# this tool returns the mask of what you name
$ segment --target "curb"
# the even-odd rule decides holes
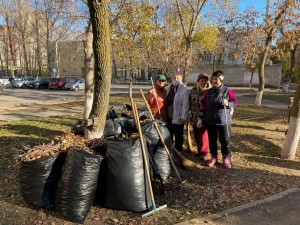
[[[259,200],[249,203],[230,209],[222,211],[218,213],[213,214],[205,217],[200,217],[192,219],[182,222],[175,224],[178,225],[186,225],[203,224],[207,224],[211,222],[215,219],[221,218],[221,217],[241,211],[255,206],[260,205],[267,202],[271,202],[275,200],[279,199],[286,196],[286,195],[297,192],[300,192],[300,189],[298,188],[292,188],[261,200]]]

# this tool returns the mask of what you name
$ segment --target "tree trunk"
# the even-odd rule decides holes
[[[253,87],[252,86],[252,83],[255,70],[255,68],[253,68],[251,72],[251,76],[249,84],[249,88]]]
[[[183,82],[186,83],[187,83],[187,78],[190,65],[190,56],[191,52],[190,54],[191,44],[191,38],[186,38],[186,42],[185,55],[184,61],[183,74]]]
[[[259,85],[258,92],[256,97],[255,104],[257,106],[261,106],[262,97],[264,89],[265,83],[264,65],[266,60],[267,54],[267,49],[265,49],[261,54],[260,60],[258,64],[258,69],[259,81]]]
[[[84,109],[84,113],[83,117],[85,120],[88,119],[91,111],[93,102],[94,84],[94,64],[93,43],[93,36],[91,22],[90,24],[90,21],[85,34],[86,35],[84,43],[85,49],[85,96]]]
[[[9,18],[7,14],[5,15],[5,19],[7,27],[8,36],[9,40],[9,44],[10,54],[11,58],[10,59],[12,63],[11,66],[15,66],[16,64],[15,60],[15,56],[13,46],[12,33],[11,28],[9,24]],[[15,74],[15,72],[12,72],[11,75],[13,78]]]
[[[299,81],[297,86],[297,90],[296,90],[291,108],[290,115],[289,125],[287,134],[281,153],[281,158],[285,159],[289,159],[291,160],[295,159],[296,153],[298,146],[300,135],[300,81]]]
[[[296,44],[293,49],[290,50],[291,63],[290,68],[290,75],[288,81],[288,82],[292,82],[291,81],[295,75],[295,71],[296,59],[296,55],[298,44]]]
[[[24,59],[25,68],[26,72],[26,76],[30,76],[29,72],[28,59],[26,49],[25,35],[23,31],[22,32],[22,44]]]
[[[110,40],[109,17],[109,9],[108,11],[109,0],[97,1],[89,0],[88,3],[91,19],[93,35],[93,44],[95,65],[94,76],[94,98],[92,108],[87,125],[85,131],[85,136],[90,139],[101,138],[103,134],[106,118],[108,107],[110,91],[111,80],[110,51]]]
[[[36,19],[35,23],[36,33],[36,60],[38,67],[38,76],[41,77],[42,73],[42,68],[41,51],[40,34],[39,29],[40,31],[39,24],[39,18],[38,13],[35,14],[36,18],[34,19]],[[37,13],[38,11],[38,3],[39,2],[35,1],[36,7]]]

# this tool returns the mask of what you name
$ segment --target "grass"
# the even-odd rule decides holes
[[[168,204],[167,208],[153,216],[141,218],[140,214],[94,207],[93,206],[86,220],[86,224],[112,224],[114,220],[124,224],[172,224],[199,216],[203,216],[260,199],[293,187],[300,187],[300,154],[298,149],[296,161],[282,160],[278,157],[285,138],[284,132],[288,128],[281,118],[286,114],[286,110],[274,109],[244,104],[240,104],[235,111],[232,129],[231,145],[234,158],[234,169],[226,170],[220,165],[213,169],[205,167],[203,162],[199,162],[204,168],[188,171],[178,167],[182,179],[187,181],[184,186],[178,187],[176,179],[172,178],[165,184],[165,197],[155,193],[155,199],[158,206]],[[0,218],[1,224],[72,224],[62,219],[59,213],[32,209],[23,201],[17,180],[18,172],[18,164],[15,158],[24,146],[33,146],[51,142],[56,135],[60,135],[70,131],[71,127],[81,115],[74,116],[55,116],[47,118],[27,119],[0,123],[0,144],[1,148],[0,163]],[[111,104],[123,104],[130,101],[125,93],[124,95],[111,96]],[[184,156],[195,162],[196,160],[191,153],[184,152]],[[134,96],[136,101],[142,101],[138,96]]]
[[[294,95],[295,94],[287,93],[264,93],[262,98],[264,99],[271,100],[276,102],[285,104],[289,105],[290,103],[290,97],[293,97]],[[256,96],[256,94],[251,94],[247,95],[242,95],[245,97],[255,98]]]

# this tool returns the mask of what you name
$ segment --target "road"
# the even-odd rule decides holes
[[[60,102],[69,99],[83,99],[84,93],[83,89],[77,92],[73,91],[58,90],[40,89],[15,89],[13,90],[9,89],[5,89],[5,92],[0,94],[0,108],[16,106],[28,105],[33,104],[39,102],[55,101]],[[122,93],[128,93],[128,86],[120,85],[112,85],[111,90],[111,94]],[[133,88],[133,92],[138,92],[141,87],[145,91],[151,87],[149,86],[136,86]]]
[[[36,89],[16,89],[12,90],[7,88],[4,93],[0,93],[0,109],[3,109],[7,107],[20,106],[24,106],[33,104],[38,103],[46,103],[50,101],[53,102],[57,101],[57,103],[66,101],[67,99],[82,100],[84,96],[84,90],[77,91],[79,92],[60,90]],[[246,88],[241,92],[242,88],[234,88],[239,103],[254,104],[254,98],[245,97],[243,96],[254,92]],[[111,94],[124,93],[128,93],[128,86],[122,85],[111,85]],[[279,108],[283,109],[287,109],[287,105],[281,104],[268,100],[263,99],[262,104],[263,106]],[[133,92],[139,92],[139,89],[141,89],[145,92],[152,86],[140,85],[135,85],[133,88]],[[245,90],[249,90],[249,93],[245,92]]]

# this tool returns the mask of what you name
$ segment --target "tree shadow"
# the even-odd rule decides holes
[[[233,124],[232,127],[241,128],[252,129],[259,130],[272,131],[283,132],[283,134],[286,130],[287,129],[281,130],[277,129],[277,130],[272,129],[268,129],[268,127],[259,126],[255,125],[245,125],[237,124]]]
[[[256,135],[244,134],[235,134],[231,139],[231,146],[234,151],[256,155],[260,155],[272,157],[278,156],[278,152],[281,150],[281,146],[276,145],[260,136]]]
[[[299,170],[300,172],[300,161],[286,160],[278,158],[271,157],[273,158],[267,157],[249,156],[245,156],[246,159],[250,161],[254,161],[260,163],[268,165],[273,166],[281,167],[290,169]]]
[[[41,138],[46,138],[50,139],[55,137],[55,136],[64,134],[65,132],[60,130],[56,130],[45,128],[29,125],[21,125],[13,124],[9,124],[5,126],[6,130],[19,135],[33,135],[37,136]],[[1,129],[1,125],[0,127]],[[17,138],[19,138],[18,136]]]

